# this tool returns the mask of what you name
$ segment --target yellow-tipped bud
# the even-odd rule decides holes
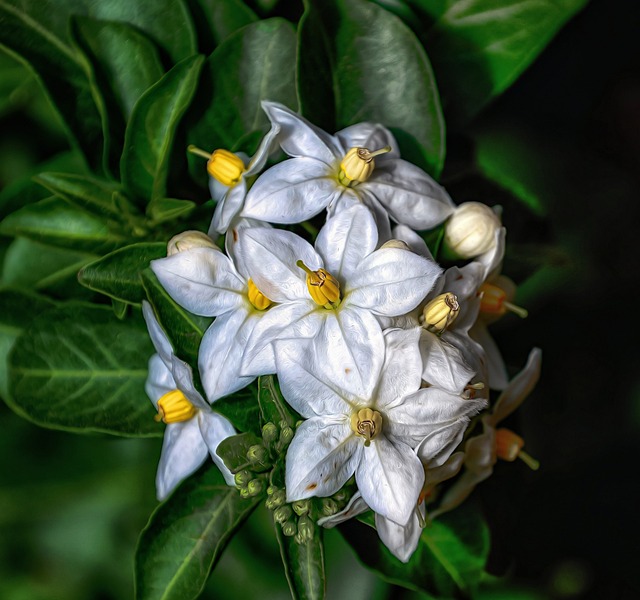
[[[229,187],[233,187],[240,181],[241,177],[245,170],[245,166],[241,158],[229,151],[224,149],[216,149],[209,159],[207,165],[208,174],[224,185]]]
[[[296,264],[307,273],[306,280],[307,287],[312,299],[319,305],[327,309],[334,309],[339,305],[341,296],[340,291],[340,284],[333,276],[324,269],[320,269],[313,271],[306,266],[300,259]]]
[[[484,282],[480,287],[479,291],[482,295],[480,306],[480,312],[488,315],[492,315],[500,317],[508,311],[512,312],[523,318],[527,317],[528,311],[507,301],[508,296],[504,289],[496,285]]]
[[[533,471],[539,469],[539,462],[521,450],[524,445],[524,440],[519,436],[510,430],[505,428],[496,429],[495,435],[496,451],[496,456],[501,459],[507,461],[512,462],[519,458],[525,462]]]
[[[176,389],[163,395],[158,401],[158,413],[155,418],[156,421],[162,421],[167,424],[187,421],[195,416],[197,412],[197,408],[189,401],[181,391]]]
[[[167,256],[171,256],[183,251],[189,250],[202,247],[219,250],[219,248],[208,235],[199,231],[186,231],[172,237],[167,244]]]
[[[339,180],[343,185],[350,186],[358,183],[367,181],[371,175],[375,167],[374,157],[391,151],[391,147],[387,146],[378,150],[374,151],[361,147],[354,147],[349,150],[343,159],[340,165]]]
[[[352,431],[358,435],[365,438],[365,446],[369,446],[371,441],[382,431],[382,417],[380,413],[370,408],[364,408],[355,413],[352,414],[350,423]]]
[[[428,303],[423,310],[423,327],[429,331],[438,335],[447,329],[455,320],[459,314],[460,306],[456,295],[452,293],[448,292],[439,295]]]
[[[253,279],[248,279],[247,286],[248,284],[248,298],[251,303],[256,309],[260,310],[264,310],[268,308],[273,302],[263,294],[257,287],[252,280]]]

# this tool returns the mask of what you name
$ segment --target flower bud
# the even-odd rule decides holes
[[[264,484],[263,480],[259,479],[253,479],[248,483],[247,488],[250,496],[254,497],[262,493],[264,489]]]
[[[244,499],[247,499],[251,497],[249,490],[245,487],[239,489],[240,496]]]
[[[221,250],[209,236],[204,233],[199,231],[189,230],[176,235],[170,239],[167,245],[167,256],[171,256],[181,252],[197,248],[209,248],[217,250]]]
[[[279,523],[282,524],[289,520],[293,516],[293,511],[289,505],[283,505],[278,508],[274,511],[273,516],[274,520]]]
[[[265,444],[270,444],[274,442],[278,437],[278,429],[276,425],[272,422],[268,422],[263,426],[262,431],[262,439]]]
[[[285,536],[290,537],[291,537],[295,535],[297,531],[297,526],[295,522],[296,521],[288,521],[282,524],[282,531]]]
[[[459,206],[445,224],[444,233],[444,242],[447,248],[458,257],[464,259],[475,257],[488,251],[494,246],[496,230],[501,227],[500,220],[491,208],[484,204],[477,202],[466,202]]]
[[[375,167],[374,157],[387,152],[391,151],[391,147],[387,146],[383,148],[373,152],[366,148],[360,147],[352,147],[344,157],[340,165],[340,171],[338,177],[339,181],[344,185],[348,186],[367,181],[373,172]]]
[[[290,426],[286,426],[282,428],[280,434],[279,443],[283,448],[289,445],[294,436],[294,431]]]
[[[268,457],[268,452],[264,446],[260,444],[256,444],[249,447],[246,456],[249,461],[253,464],[257,464],[258,463],[263,464],[267,461]]]
[[[308,512],[310,508],[310,500],[299,500],[293,502],[292,505],[293,510],[298,516],[302,516]]]
[[[241,158],[229,151],[224,149],[216,149],[209,159],[207,165],[207,170],[209,175],[224,185],[230,187],[235,186],[240,180],[245,170],[245,165]]]
[[[234,477],[235,484],[239,487],[245,487],[253,477],[253,474],[248,471],[248,470],[244,469],[235,474]]]
[[[452,293],[448,292],[439,295],[428,303],[423,310],[423,327],[433,333],[439,335],[449,327],[457,317],[459,313],[460,307],[457,296]]]
[[[299,518],[297,528],[299,537],[303,542],[310,541],[314,536],[315,527],[313,521],[306,515]]]
[[[321,502],[321,511],[323,515],[327,516],[331,516],[338,512],[338,506],[336,502],[331,498],[323,498]]]
[[[286,501],[286,495],[284,490],[276,490],[268,497],[265,503],[266,507],[270,510],[275,510],[284,505]]]

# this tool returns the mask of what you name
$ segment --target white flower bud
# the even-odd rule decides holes
[[[202,247],[219,250],[218,246],[213,241],[211,238],[202,232],[190,230],[192,231],[186,231],[176,235],[170,239],[167,245],[167,256],[171,256],[183,251],[189,250]]]
[[[477,202],[467,202],[460,205],[445,224],[444,242],[448,249],[457,256],[464,259],[476,257],[488,251],[495,245],[495,233],[501,226],[500,220],[491,208],[484,204]]]

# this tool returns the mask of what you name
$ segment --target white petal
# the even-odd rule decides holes
[[[242,178],[237,184],[229,189],[225,195],[216,206],[208,234],[213,237],[217,233],[221,234],[225,233],[230,226],[233,220],[240,211],[243,205],[247,191],[246,181]]]
[[[328,528],[332,528],[352,518],[369,510],[369,508],[362,498],[360,493],[356,492],[349,501],[345,508],[331,516],[321,518],[317,520],[318,525]]]
[[[461,419],[453,422],[429,434],[416,448],[416,453],[419,457],[427,469],[434,469],[442,466],[449,458],[456,449],[462,440],[469,421]]]
[[[222,458],[215,452],[220,442],[236,433],[234,428],[230,421],[224,417],[211,411],[200,411],[197,418],[201,434],[208,448],[211,457],[220,470],[227,484],[235,487],[234,475],[231,472],[225,465]]]
[[[396,248],[382,248],[367,256],[360,264],[359,269],[345,285],[345,295],[348,294],[349,303],[371,310],[375,314],[383,316],[399,316],[410,312],[424,299],[433,286],[441,271],[437,264],[405,250]]]
[[[193,382],[193,375],[191,366],[173,355],[171,368],[172,374],[176,382],[176,386],[195,407],[201,409],[209,409],[209,406],[200,393],[196,389]]]
[[[332,495],[340,489],[353,474],[360,457],[362,446],[356,438],[347,422],[314,417],[304,422],[298,427],[287,452],[285,480],[288,502],[316,496],[323,497]]]
[[[496,390],[504,390],[508,384],[508,377],[506,368],[501,354],[486,325],[482,321],[478,321],[471,329],[469,333],[472,339],[482,346],[485,353],[486,361],[486,367],[488,371],[488,380],[490,388]]]
[[[448,459],[442,464],[439,466],[426,468],[425,475],[425,488],[432,488],[442,482],[452,478],[458,474],[464,463],[464,453],[462,450],[450,455]]]
[[[151,261],[151,267],[162,285],[176,302],[194,314],[206,316],[216,316],[234,308],[241,302],[246,285],[227,256],[218,250],[207,248],[197,248],[181,252],[166,258]]]
[[[373,218],[369,210],[362,206],[356,205],[328,220],[319,233],[316,242],[316,250],[323,257],[326,269],[333,275],[341,280],[348,279],[356,270],[360,262],[376,248],[378,237],[377,229]]]
[[[505,251],[506,235],[506,227],[502,227],[497,230],[495,236],[495,243],[491,249],[476,259],[482,266],[484,270],[484,280],[488,280],[494,277],[500,272]]]
[[[364,500],[375,512],[402,525],[406,524],[410,518],[416,505],[424,480],[424,471],[419,459],[407,445],[400,443],[394,444],[382,434],[372,441],[369,447],[362,446],[362,457],[359,465],[356,469],[356,482]],[[365,440],[359,439],[362,444]]]
[[[155,315],[154,311],[149,302],[143,299],[142,306],[142,310],[143,314],[151,340],[158,354],[168,369],[171,369],[171,358],[173,355],[173,349],[169,340],[166,334],[160,325]]]
[[[200,346],[198,358],[198,365],[204,389],[209,402],[213,402],[218,399],[243,388],[252,382],[254,377],[240,376],[243,355],[250,335],[255,325],[260,320],[260,315],[243,307],[216,318],[204,335]]]
[[[273,124],[280,127],[278,140],[284,152],[290,156],[299,157],[310,156],[329,164],[342,157],[344,152],[340,145],[339,140],[328,134],[282,104],[264,101],[262,107]]]
[[[229,190],[229,186],[223,184],[213,177],[209,177],[209,188],[212,199],[218,202],[222,200]]]
[[[461,394],[465,387],[475,374],[474,370],[467,364],[460,350],[456,347],[450,344],[444,339],[424,329],[420,341],[420,350],[424,367],[422,378],[430,384],[443,389],[453,394]]]
[[[145,386],[145,390],[157,410],[157,401],[164,395],[176,389],[176,383],[169,369],[158,354],[155,354],[150,358],[148,367],[149,371]]]
[[[166,427],[161,455],[156,476],[156,484],[157,496],[159,500],[164,500],[180,482],[199,468],[207,457],[208,449],[200,431],[197,419],[193,418],[188,421],[170,424]]]
[[[277,147],[278,138],[281,128],[277,123],[272,123],[272,126],[267,134],[262,139],[258,148],[249,163],[243,177],[250,177],[260,172],[264,167],[270,155]]]
[[[400,157],[397,141],[391,132],[386,128],[380,124],[368,122],[363,122],[348,127],[334,134],[341,142],[343,146],[347,151],[354,147],[362,147],[374,151],[390,145],[391,151],[383,155],[376,157],[375,161],[376,165],[383,164],[385,159],[396,158]]]
[[[434,261],[433,256],[423,238],[412,229],[405,225],[397,225],[392,232],[392,238],[403,241],[407,244],[412,252],[429,260]]]
[[[422,532],[417,513],[417,507],[406,525],[399,525],[393,521],[376,514],[375,521],[378,534],[381,540],[394,556],[404,563],[408,562],[415,551],[418,545]]]

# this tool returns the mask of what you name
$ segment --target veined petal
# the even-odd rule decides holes
[[[340,147],[339,140],[314,125],[282,104],[266,101],[262,101],[262,107],[272,124],[279,126],[280,130],[278,140],[283,150],[287,155],[295,157],[303,157],[307,156],[314,157],[328,164],[332,164],[336,159],[340,159],[344,153],[344,149]]]
[[[277,146],[278,136],[281,129],[280,125],[276,123],[273,123],[270,129],[262,139],[254,155],[249,162],[243,177],[249,177],[257,174],[263,169],[268,159],[270,154],[274,151]]]
[[[378,239],[378,232],[373,218],[369,210],[362,206],[357,205],[336,215],[328,220],[319,233],[316,242],[316,250],[323,257],[326,269],[333,275],[341,280],[348,280],[358,267],[359,263],[368,255],[375,250]]]
[[[405,525],[411,517],[424,481],[424,472],[421,462],[413,451],[403,443],[393,443],[383,434],[371,441],[370,447],[365,447],[361,438],[362,450],[360,463],[356,470],[356,482],[364,500],[375,512],[401,525]]]
[[[360,147],[367,148],[372,151],[383,148],[386,146],[391,146],[391,151],[375,158],[376,165],[383,164],[386,159],[395,158],[400,157],[397,141],[391,132],[385,127],[378,123],[362,122],[348,127],[334,134],[341,142],[343,147],[347,150],[354,147]]]
[[[416,453],[427,469],[435,469],[441,467],[449,458],[462,440],[469,421],[461,419],[453,422],[429,434],[416,448]]]
[[[246,285],[227,256],[218,250],[207,248],[196,248],[191,250],[178,253],[169,257],[151,261],[151,267],[162,285],[176,302],[194,314],[206,316],[217,316],[238,306],[243,300],[243,295]]]
[[[288,502],[316,496],[323,497],[332,495],[340,489],[353,474],[362,452],[362,445],[353,433],[346,417],[339,420],[331,420],[327,418],[314,417],[305,421],[298,427],[287,452],[285,480]]]
[[[486,366],[488,373],[488,381],[490,389],[499,390],[504,390],[508,384],[508,377],[506,368],[501,354],[486,325],[481,321],[477,321],[469,332],[470,337],[477,342],[483,348],[486,359]]]
[[[150,359],[148,368],[149,372],[145,385],[145,390],[157,411],[157,402],[162,396],[176,389],[176,383],[169,369],[158,354],[154,354]]]
[[[225,237],[225,249],[229,257],[232,261],[241,277],[247,281],[250,277],[248,271],[240,252],[237,249],[240,238],[239,233],[240,229],[257,227],[264,228],[271,228],[270,224],[265,222],[252,219],[239,218],[234,220],[233,224],[229,233]]]
[[[333,218],[341,213],[350,209],[355,206],[361,206],[369,210],[374,220],[377,231],[379,245],[390,239],[391,235],[391,228],[387,211],[375,197],[369,194],[367,195],[359,194],[357,188],[345,188],[341,195],[335,198],[333,202],[327,207],[327,218]]]
[[[182,480],[197,470],[207,457],[208,449],[202,436],[196,417],[187,421],[170,424],[166,426],[162,450],[156,477],[156,487],[158,500],[163,501]]]
[[[247,190],[246,182],[244,176],[236,185],[229,189],[222,199],[218,200],[209,229],[208,234],[213,237],[216,233],[221,234],[225,233],[230,226],[234,218],[240,211],[243,205]]]
[[[344,188],[337,183],[336,177],[326,164],[312,157],[291,158],[270,168],[258,178],[246,196],[241,216],[282,224],[303,222],[316,215],[341,194]]]
[[[245,306],[218,317],[208,329],[203,337],[198,354],[198,366],[206,396],[211,403],[220,398],[243,388],[254,380],[254,376],[240,376],[243,355],[246,348],[248,339],[255,325],[261,318],[260,314],[249,310]]]
[[[459,395],[475,374],[474,370],[468,365],[459,349],[448,343],[445,339],[423,329],[419,345],[423,363],[422,377],[425,381],[450,393]]]
[[[399,525],[391,520],[376,514],[375,521],[378,534],[381,540],[394,556],[404,563],[408,562],[415,551],[418,545],[422,531],[418,517],[417,511],[422,508],[416,507],[408,522],[404,525]]]
[[[167,369],[171,369],[171,358],[173,354],[173,349],[169,340],[166,334],[160,325],[156,317],[153,309],[149,302],[143,299],[142,306],[142,310],[143,314],[151,340],[159,356],[165,364]]]
[[[441,271],[437,264],[405,250],[396,248],[381,248],[363,259],[358,270],[345,285],[345,298],[351,304],[369,309],[372,313],[382,316],[398,316],[408,313],[422,301],[433,286]]]
[[[369,510],[369,508],[362,498],[360,492],[356,492],[349,501],[345,508],[341,511],[330,516],[321,518],[317,520],[318,525],[328,528],[332,528],[352,518]]]
[[[397,225],[392,232],[392,238],[404,241],[412,252],[429,260],[434,261],[433,256],[423,238],[412,229],[405,225]]]
[[[223,475],[227,484],[235,487],[234,475],[231,472],[225,465],[221,457],[217,454],[216,450],[220,442],[236,433],[234,428],[230,421],[224,417],[211,411],[199,411],[197,417],[198,423],[202,437],[209,451],[210,456]]]

